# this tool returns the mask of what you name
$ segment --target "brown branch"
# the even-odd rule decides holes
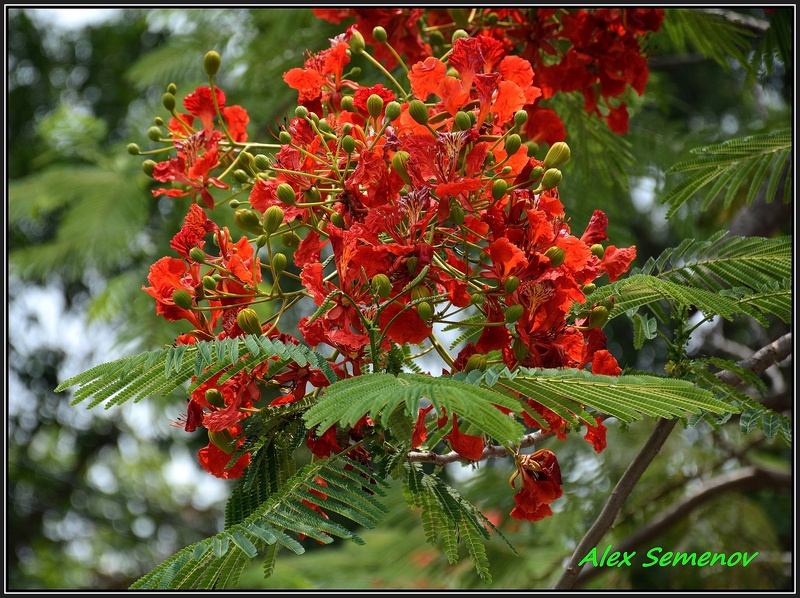
[[[601,512],[578,545],[561,575],[552,588],[557,589],[569,589],[574,585],[582,568],[579,563],[598,543],[613,525],[624,504],[646,469],[661,449],[679,420],[668,420],[660,419],[649,438],[618,481]],[[782,361],[792,353],[792,335],[788,334],[757,351],[750,357],[741,361],[737,365],[758,374],[774,363]],[[716,375],[727,384],[735,384],[739,377],[727,370]]]
[[[408,453],[407,457],[409,461],[423,463],[432,463],[438,466],[443,466],[454,462],[468,463],[472,462],[454,451],[444,454],[438,454],[434,452],[413,451]],[[553,433],[543,433],[538,431],[524,436],[520,442],[517,448],[526,448],[534,446],[553,436]],[[480,461],[491,458],[502,458],[510,456],[507,447],[496,445],[485,446]]]

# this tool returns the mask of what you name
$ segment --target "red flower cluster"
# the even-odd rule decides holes
[[[607,301],[570,320],[571,306],[582,302],[601,276],[615,281],[635,259],[635,248],[604,247],[608,220],[598,209],[579,238],[571,232],[557,188],[570,150],[549,128],[536,104],[555,91],[536,82],[555,79],[555,67],[516,53],[506,34],[513,32],[544,48],[559,36],[587,44],[591,32],[609,26],[621,40],[635,11],[597,11],[609,14],[590,18],[583,10],[558,15],[558,28],[545,27],[557,14],[543,9],[535,20],[521,21],[522,11],[497,11],[498,20],[472,36],[457,36],[445,58],[436,57],[408,20],[444,18],[440,13],[410,9],[355,11],[364,19],[381,17],[389,43],[414,60],[407,69],[408,90],[392,78],[393,90],[380,84],[363,86],[343,74],[352,54],[364,51],[363,20],[283,76],[286,83],[299,94],[296,114],[279,133],[279,149],[271,159],[245,151],[247,113],[238,106],[226,107],[223,91],[201,86],[183,101],[189,115],[174,111],[168,129],[178,156],[152,166],[153,178],[173,185],[153,193],[193,199],[184,226],[171,243],[180,258],[164,257],[152,266],[146,291],[156,299],[156,311],[170,321],[187,320],[193,328],[178,343],[263,333],[287,343],[300,341],[279,331],[280,316],[300,300],[310,299],[318,309],[299,320],[298,333],[308,347],[327,346],[333,369],[341,379],[389,369],[390,354],[396,346],[429,344],[446,362],[445,374],[486,367],[487,360],[510,367],[589,368],[595,373],[615,375],[620,371],[601,330],[611,306]],[[188,431],[206,427],[210,444],[198,455],[203,468],[218,477],[239,477],[250,460],[246,453],[232,464],[230,457],[242,443],[242,420],[258,409],[296,402],[329,382],[316,368],[294,364],[267,379],[268,363],[220,381],[218,374],[193,391],[182,426]],[[513,517],[536,520],[550,514],[549,503],[561,496],[561,477],[554,453],[541,451],[516,462],[522,485]],[[216,208],[208,186],[225,189],[230,185],[213,174],[222,169],[234,173],[237,194],[249,189],[249,206],[236,209],[236,224],[255,237],[234,241],[229,230],[212,222],[197,201],[198,194],[207,210]],[[485,439],[459,431],[459,413],[438,413],[426,424],[431,406],[420,410],[410,448],[424,445],[430,425],[449,432],[443,438],[465,459],[480,460]],[[350,429],[310,431],[307,444],[318,457],[345,452],[375,425],[367,416]],[[435,339],[436,323],[480,327],[480,332],[453,357]],[[541,415],[539,422],[525,414],[527,425],[566,437],[566,421],[533,400],[520,397]],[[605,428],[600,420],[585,435],[599,453],[605,446]],[[533,156],[524,140],[547,139],[551,146],[543,161]],[[282,305],[264,322],[253,307],[265,301]],[[352,458],[366,463],[371,455],[361,443],[348,452]],[[259,406],[265,388],[282,389],[282,395]],[[614,43],[597,39],[592,47],[601,63],[600,46],[612,51]],[[292,248],[295,274],[287,274],[285,250]],[[287,292],[280,285],[287,275],[301,289]],[[216,239],[214,256],[204,250],[206,234]],[[347,10],[324,10],[326,18],[343,18]],[[599,77],[612,80],[610,63]],[[594,85],[584,81],[579,86],[586,94]],[[608,82],[600,94],[619,90]],[[273,282],[259,287],[264,272]],[[196,116],[203,128],[191,128]],[[516,28],[500,25],[510,18]]]

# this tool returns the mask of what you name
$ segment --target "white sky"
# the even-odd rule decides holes
[[[32,8],[24,9],[35,18],[48,23],[70,29],[77,29],[87,25],[100,23],[120,13],[124,9],[112,9],[108,8],[102,9],[80,8],[48,8],[44,9]]]

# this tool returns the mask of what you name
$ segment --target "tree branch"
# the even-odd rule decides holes
[[[668,420],[660,419],[642,448],[621,477],[596,520],[579,543],[563,572],[552,589],[569,589],[574,585],[582,568],[580,562],[598,543],[613,525],[624,503],[647,468],[663,446],[669,435],[678,423],[678,419]],[[792,334],[790,333],[757,351],[750,357],[741,361],[737,365],[758,374],[774,363],[778,363],[790,355],[792,351]],[[724,382],[738,385],[742,383],[738,376],[727,370],[716,375]]]

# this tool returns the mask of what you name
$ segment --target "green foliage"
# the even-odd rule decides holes
[[[765,201],[768,205],[773,202],[780,184],[783,184],[783,203],[789,203],[791,199],[791,167],[786,168],[792,149],[792,133],[790,129],[781,129],[758,135],[753,135],[689,150],[698,157],[675,164],[665,174],[693,172],[691,176],[683,181],[662,198],[662,202],[671,205],[665,217],[670,217],[691,198],[707,185],[712,184],[701,204],[701,210],[706,211],[721,192],[727,187],[723,204],[727,208],[740,197],[740,189],[749,184],[744,201],[745,205],[752,205],[758,193],[763,190],[764,183],[769,174],[769,181],[765,193]]]

